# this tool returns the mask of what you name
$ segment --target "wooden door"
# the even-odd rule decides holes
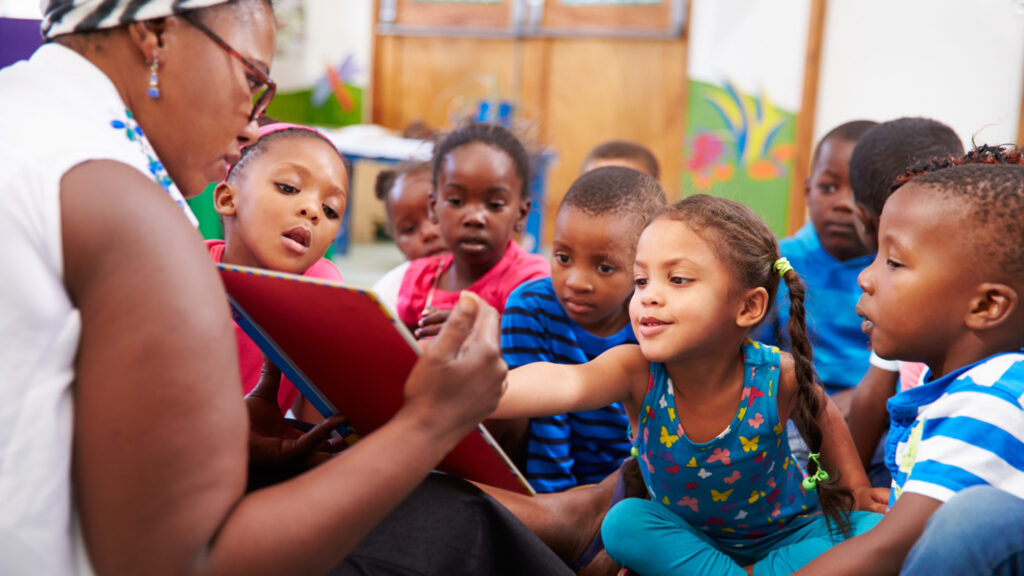
[[[546,147],[558,156],[547,175],[546,214],[552,215],[567,188],[578,175],[583,158],[594,145],[613,138],[640,141],[652,150],[662,165],[662,182],[672,199],[679,194],[679,169],[684,123],[686,77],[685,8],[683,0],[653,0],[612,5],[584,0],[547,0],[542,3],[511,0],[474,5],[416,0],[378,0],[378,7],[395,8],[397,13],[385,13],[389,21],[379,20],[374,63],[373,122],[400,130],[417,120],[445,129],[461,118],[473,117],[478,100],[510,100],[516,104],[517,125],[529,143]],[[550,241],[553,217],[545,218],[545,243]]]

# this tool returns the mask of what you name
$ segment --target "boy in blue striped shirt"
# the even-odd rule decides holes
[[[586,173],[574,182],[562,200],[555,221],[551,277],[520,285],[509,297],[502,320],[501,350],[510,369],[540,361],[573,364],[587,362],[616,345],[636,342],[628,316],[628,303],[633,291],[633,264],[637,240],[642,229],[666,204],[665,194],[654,177],[623,167],[602,167]],[[557,492],[580,485],[596,483],[615,472],[631,448],[627,435],[628,421],[621,405],[616,404],[597,410],[530,419],[524,472],[537,492]]]
[[[896,574],[938,507],[972,486],[990,486],[1024,499],[1024,283],[1024,156],[1020,151],[985,148],[959,161],[940,163],[911,178],[888,199],[881,214],[878,257],[858,278],[864,293],[857,308],[875,350],[883,357],[923,362],[929,367],[922,385],[890,398],[891,423],[885,457],[893,476],[889,512],[873,530],[833,548],[798,574]],[[999,534],[1019,551],[1024,530],[1016,529]],[[990,547],[991,541],[977,541],[962,548]],[[968,539],[978,533],[963,525],[963,536]],[[977,565],[978,573],[992,573],[992,569]],[[980,518],[981,527],[993,520]]]

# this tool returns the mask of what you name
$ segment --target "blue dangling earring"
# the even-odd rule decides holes
[[[157,72],[158,62],[157,58],[153,58],[150,67],[149,86],[147,92],[148,97],[152,99],[158,99],[160,96],[160,92],[158,84],[158,77]]]

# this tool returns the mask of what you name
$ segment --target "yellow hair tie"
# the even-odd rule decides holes
[[[794,271],[794,269],[786,257],[780,257],[774,262],[773,269],[779,274],[780,278],[784,278],[785,274],[790,271]]]
[[[829,474],[821,465],[819,461],[820,453],[811,453],[809,456],[809,460],[813,461],[817,466],[817,470],[814,475],[803,479],[801,485],[804,490],[809,492],[815,490],[818,484],[822,482],[828,482],[829,478]]]

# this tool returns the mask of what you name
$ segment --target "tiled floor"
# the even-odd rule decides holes
[[[333,256],[333,261],[340,271],[346,283],[362,287],[369,287],[387,272],[404,261],[404,258],[393,242],[380,242],[368,244],[354,244],[350,246],[347,254]]]

